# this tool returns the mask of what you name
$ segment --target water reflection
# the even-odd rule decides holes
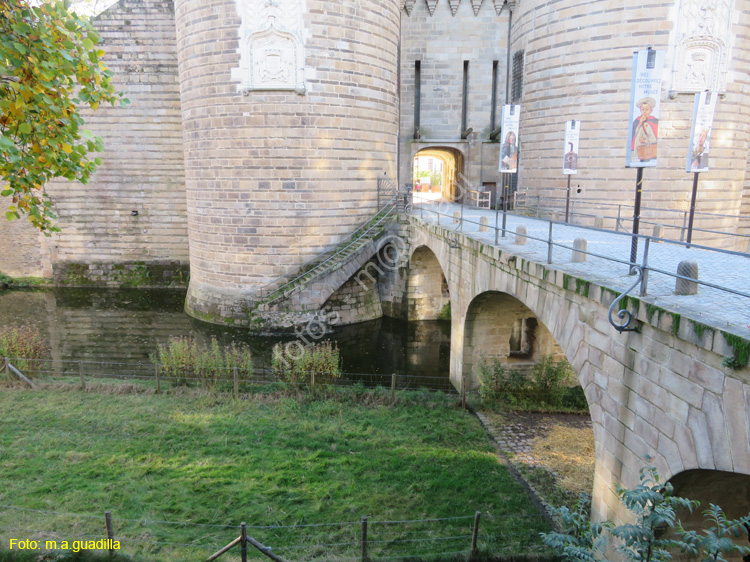
[[[210,325],[194,319],[183,312],[185,292],[173,290],[141,290],[67,289],[60,288],[43,291],[11,291],[0,294],[0,325],[33,325],[48,339],[54,359],[111,362],[147,362],[159,343],[165,343],[170,337],[191,335],[208,344],[213,336],[221,343],[242,342],[251,347],[255,367],[270,368],[273,345],[277,342],[288,342],[290,338],[252,336],[244,329]],[[450,323],[446,321],[404,322],[387,317],[378,320],[337,328],[330,338],[338,344],[342,356],[344,372],[385,375],[378,382],[390,385],[390,374],[399,375],[399,388],[408,381],[411,386],[445,387],[449,372]]]

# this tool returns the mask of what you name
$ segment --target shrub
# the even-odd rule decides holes
[[[318,386],[325,387],[333,383],[341,377],[341,362],[339,348],[329,341],[309,346],[296,345],[293,349],[288,349],[280,344],[276,344],[273,349],[272,367],[274,375],[280,380],[291,385],[297,392],[303,383],[309,383],[311,388]]]
[[[480,384],[479,393],[483,400],[496,400],[512,406],[535,409],[552,407],[585,410],[589,407],[581,386],[569,387],[568,384],[573,376],[572,368],[566,360],[554,361],[553,357],[548,355],[543,357],[541,362],[533,367],[529,376],[517,370],[507,368],[496,358],[489,359],[482,357],[477,368],[477,376]]]
[[[241,380],[246,380],[252,378],[252,362],[250,350],[245,346],[234,343],[227,346],[221,346],[214,336],[208,348],[201,347],[199,343],[190,337],[176,337],[170,339],[167,344],[159,344],[157,348],[157,354],[150,356],[153,363],[160,366],[163,375],[175,378],[179,382],[183,384],[195,379],[205,382],[215,383],[220,379],[227,379],[233,376],[234,369],[238,370],[238,375]]]
[[[38,365],[38,361],[48,355],[48,348],[38,329],[29,326],[15,327],[6,326],[0,329],[0,358],[10,358],[15,367],[22,371],[32,369]]]
[[[698,506],[699,502],[675,496],[671,484],[662,482],[654,466],[650,465],[651,457],[645,456],[646,466],[640,470],[640,483],[631,489],[615,486],[621,503],[634,515],[634,522],[615,527],[611,521],[592,523],[589,518],[590,498],[584,493],[573,511],[565,507],[552,508],[562,522],[563,530],[558,533],[542,533],[542,540],[559,553],[564,560],[571,562],[593,562],[599,559],[598,553],[606,548],[607,530],[621,541],[617,549],[629,562],[664,562],[672,558],[670,550],[679,549],[693,556],[700,555],[703,562],[726,562],[725,554],[735,552],[746,556],[750,555],[750,547],[737,545],[729,537],[747,535],[750,515],[734,520],[728,520],[719,506],[711,504],[709,510],[704,511],[705,520],[711,526],[702,532],[685,531],[676,517],[676,508],[691,510]],[[669,528],[676,532],[672,538],[667,535]]]
[[[561,406],[569,382],[573,375],[572,369],[569,363],[565,360],[555,361],[551,355],[542,356],[542,361],[533,367],[531,375],[533,391],[540,403],[548,404],[552,406]]]

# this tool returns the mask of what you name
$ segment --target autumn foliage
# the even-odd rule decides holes
[[[87,18],[71,13],[61,1],[32,6],[25,0],[0,0],[0,186],[1,194],[12,199],[5,218],[13,220],[25,215],[34,226],[46,233],[60,230],[55,225],[52,204],[44,189],[46,182],[59,177],[86,184],[101,160],[91,154],[103,151],[102,140],[83,128],[84,122],[79,111],[86,105],[94,111],[103,103],[126,105],[127,101],[115,91],[111,82],[112,74],[102,62],[103,51],[98,48],[100,38]]]

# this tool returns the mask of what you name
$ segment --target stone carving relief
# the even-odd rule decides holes
[[[496,14],[500,15],[506,3],[511,10],[514,10],[518,0],[492,0]],[[416,3],[416,0],[401,0],[401,7],[410,16]],[[440,0],[424,0],[431,17],[433,15]],[[455,16],[461,3],[461,0],[448,0],[448,4],[452,14]],[[481,7],[484,0],[470,0],[474,14],[478,15]]]
[[[732,45],[734,41],[731,30],[734,0],[679,0],[678,4],[677,19],[673,40],[675,55],[673,65],[672,90],[677,93],[693,93],[705,90],[724,92],[726,88],[728,65]]]
[[[238,11],[241,18],[240,35],[240,68],[233,72],[233,78],[240,78],[240,90],[247,94],[254,90],[292,90],[301,93],[305,92],[304,74],[305,70],[304,35],[304,0],[237,0]]]

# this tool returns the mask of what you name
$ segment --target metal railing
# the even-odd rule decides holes
[[[417,204],[419,216],[423,219],[434,217],[437,226],[446,226],[446,218],[449,232],[473,235],[479,232],[493,232],[495,245],[511,231],[504,226],[508,216],[539,222],[546,225],[547,235],[541,236],[530,233],[523,233],[522,238],[543,243],[547,248],[546,264],[553,265],[553,249],[558,248],[628,266],[632,273],[635,267],[643,271],[638,283],[640,296],[648,296],[649,275],[655,273],[691,282],[727,293],[750,299],[750,291],[730,287],[713,282],[684,276],[672,271],[667,271],[649,262],[649,254],[654,243],[658,243],[677,247],[708,251],[715,255],[746,259],[750,260],[750,254],[742,252],[714,248],[693,243],[688,244],[678,241],[646,235],[627,233],[580,225],[572,226],[566,223],[542,218],[531,218],[527,216],[501,211],[486,211],[495,215],[494,225],[473,220],[464,213],[464,205],[443,202],[438,204],[436,209],[424,204]],[[638,243],[644,242],[641,261],[633,261],[575,247],[554,239],[555,229],[573,228],[596,233],[606,233],[606,235],[628,241],[635,239]],[[456,248],[459,243],[457,238],[449,235],[448,244]],[[469,224],[479,228],[467,234],[466,228]],[[440,212],[443,206],[449,206],[450,213]]]
[[[615,231],[627,231],[633,220],[633,205],[581,198],[576,197],[570,199],[570,210],[569,223],[584,226],[582,219],[591,222],[601,221],[611,224]],[[640,223],[654,226],[661,226],[667,231],[675,231],[680,235],[669,239],[685,241],[688,228],[689,210],[684,210],[645,206],[641,208]],[[522,214],[532,215],[541,218],[549,217],[554,213],[563,213],[567,202],[564,197],[531,196],[527,195],[519,210]],[[750,229],[750,216],[696,211],[694,217],[709,220],[729,219],[736,222],[736,228],[743,228],[740,221],[747,221],[746,227]],[[750,235],[732,231],[693,227],[694,232],[738,238],[748,242],[750,251]],[[711,200],[716,204],[722,200]]]

